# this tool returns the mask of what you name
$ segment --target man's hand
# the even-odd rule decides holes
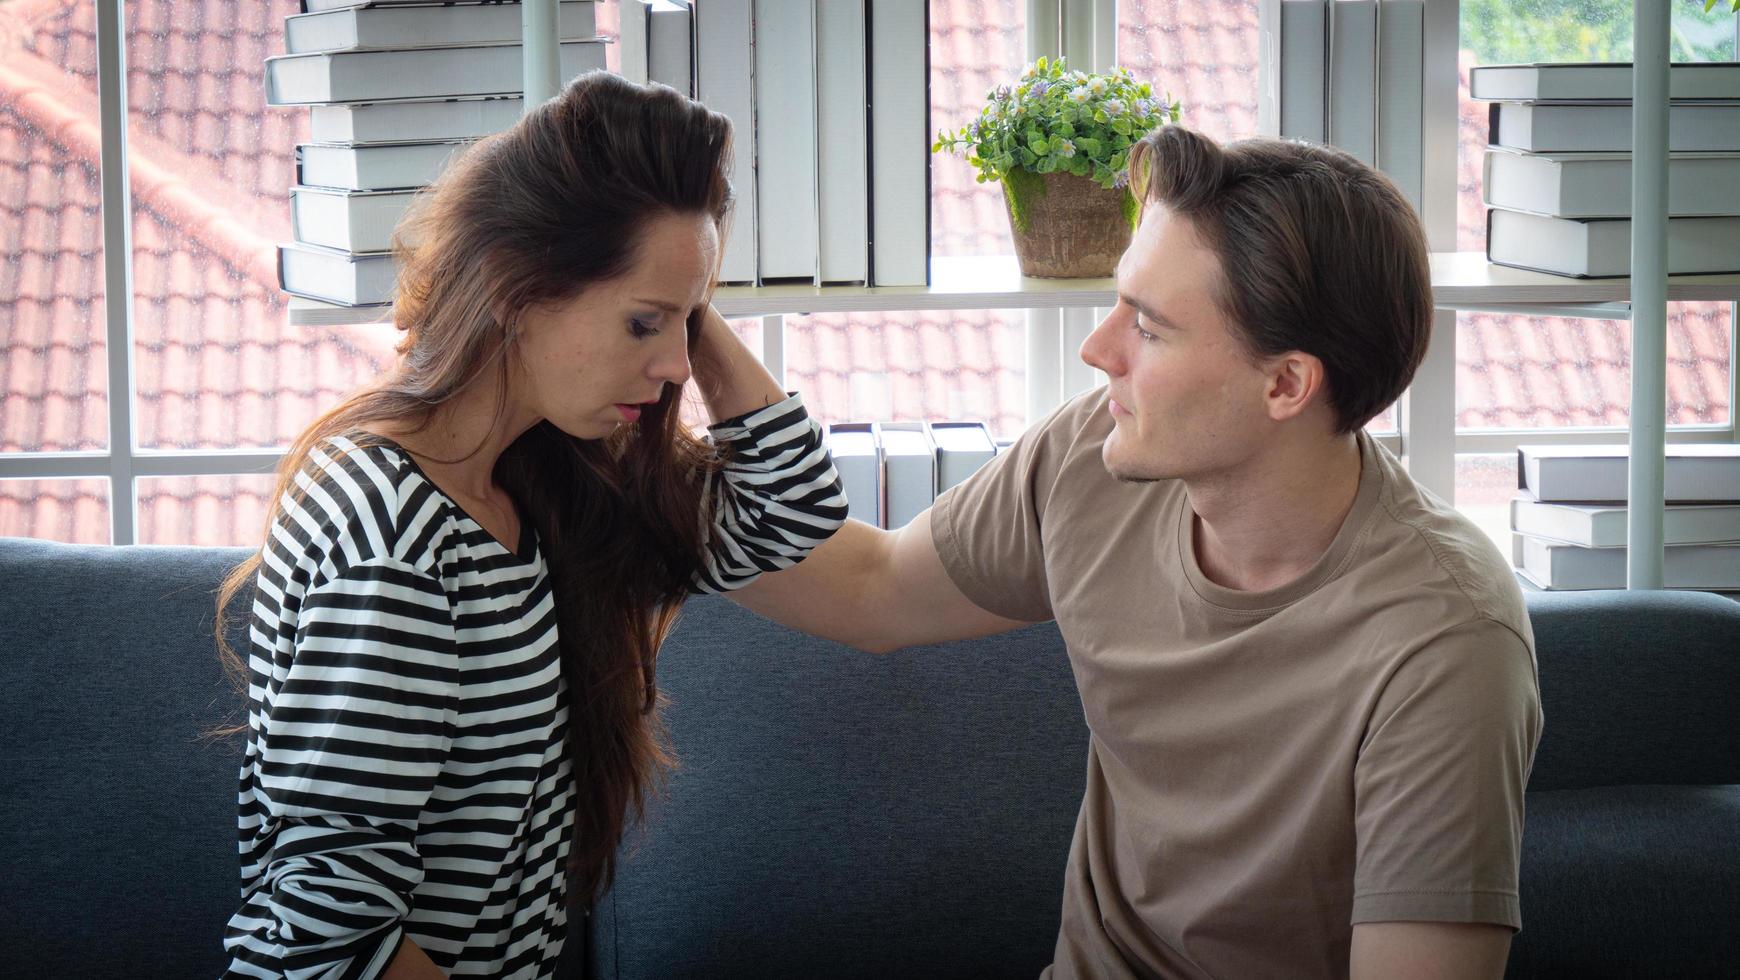
[[[1513,931],[1504,925],[1434,922],[1375,922],[1355,924],[1352,933],[1350,980],[1499,980],[1505,971]]]

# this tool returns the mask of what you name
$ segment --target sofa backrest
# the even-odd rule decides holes
[[[665,717],[681,762],[665,795],[624,849],[613,888],[591,916],[590,977],[880,978],[918,976],[1034,977],[1050,961],[1059,913],[1064,866],[1085,777],[1086,730],[1061,638],[1050,623],[995,637],[877,657],[787,631],[718,597],[692,599],[660,656],[660,681],[671,702]]]
[[[241,741],[202,739],[215,726],[245,722],[244,702],[224,677],[212,639],[216,584],[248,552],[232,549],[86,547],[0,538],[0,864],[0,945],[9,975],[39,977],[212,977],[223,971],[222,930],[240,900],[235,802]]]
[[[1709,593],[1629,591],[1531,593],[1527,597],[1536,644],[1545,725],[1528,786],[1531,791],[1626,785],[1699,785],[1740,783],[1740,602]]]

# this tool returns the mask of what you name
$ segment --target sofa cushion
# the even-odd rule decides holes
[[[1708,593],[1604,591],[1600,592],[1528,594],[1528,607],[1536,641],[1545,727],[1528,784],[1532,791],[1615,785],[1740,783],[1740,727],[1735,692],[1740,692],[1740,602]]]
[[[592,975],[603,978],[1034,976],[1050,961],[1058,921],[1063,871],[1085,775],[1086,729],[1060,636],[1051,624],[980,640],[877,657],[787,631],[718,597],[693,600],[660,658],[660,683],[672,700],[666,718],[682,763],[642,833],[631,839],[614,888],[596,909],[591,949]]]
[[[1595,980],[1649,977],[1700,978],[1733,977],[1740,958],[1740,786],[1620,786],[1528,793],[1521,881],[1524,927],[1514,940],[1507,977],[1517,980]]]
[[[0,779],[0,850],[5,866],[0,876],[0,941],[9,975],[36,977],[182,977],[215,975],[223,969],[222,929],[239,900],[235,805],[241,742],[204,740],[201,735],[220,723],[244,720],[242,701],[223,676],[211,635],[215,584],[247,553],[235,550],[83,547],[0,538]]]

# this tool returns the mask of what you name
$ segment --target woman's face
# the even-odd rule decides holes
[[[604,438],[620,425],[636,423],[644,406],[659,401],[666,384],[682,386],[690,376],[686,318],[704,303],[715,271],[719,246],[717,230],[711,218],[697,214],[663,214],[649,222],[630,270],[618,278],[593,285],[562,304],[528,310],[521,318],[518,346],[520,361],[512,393],[520,413],[549,421],[568,435],[584,439]]]

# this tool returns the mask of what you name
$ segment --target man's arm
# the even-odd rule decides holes
[[[967,598],[948,575],[931,537],[931,512],[927,510],[905,527],[891,532],[851,520],[796,567],[763,574],[757,581],[728,595],[743,606],[789,627],[872,652],[888,652],[906,646],[988,635],[1028,625],[987,612]]]
[[[1504,975],[1513,931],[1506,926],[1474,923],[1424,922],[1368,922],[1353,925],[1350,980],[1497,980]]]

